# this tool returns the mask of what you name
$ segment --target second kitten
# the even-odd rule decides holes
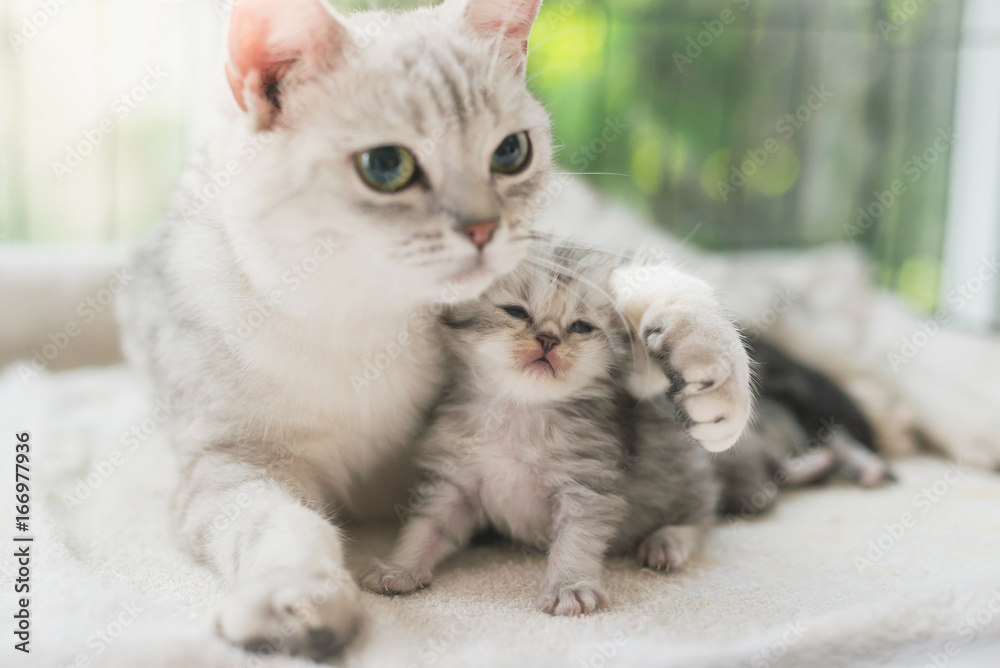
[[[477,302],[456,308],[449,321],[459,373],[418,447],[428,480],[420,507],[407,523],[388,563],[376,563],[361,579],[369,590],[384,594],[406,593],[430,583],[434,566],[467,543],[473,534],[489,525],[518,541],[548,551],[548,561],[536,604],[542,611],[563,616],[589,613],[608,601],[601,579],[606,554],[635,552],[643,565],[659,569],[681,566],[698,547],[719,503],[719,490],[707,452],[683,434],[667,405],[636,401],[621,388],[631,363],[627,330],[608,297],[608,277],[615,262],[606,256],[566,246],[537,250],[517,271],[500,281]]]

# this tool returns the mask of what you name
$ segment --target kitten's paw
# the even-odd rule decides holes
[[[638,551],[638,558],[642,566],[659,570],[667,570],[679,567],[684,564],[699,547],[703,533],[702,528],[690,526],[666,526],[649,535],[640,545]]]
[[[275,572],[266,577],[250,580],[239,585],[221,601],[215,613],[215,627],[222,637],[251,651],[263,653],[282,653],[308,657],[318,661],[337,655],[359,632],[362,616],[359,591],[347,572],[340,570],[310,577],[289,569]]]
[[[897,480],[888,465],[879,455],[873,452],[847,434],[837,433],[830,440],[830,447],[836,458],[838,472],[846,479],[862,487],[871,488],[882,486]]]
[[[670,382],[669,394],[677,406],[678,420],[683,428],[709,451],[721,452],[735,444],[749,421],[752,398],[748,357],[737,329],[712,305],[676,304],[647,314],[641,328],[642,336],[650,357],[659,363]]]
[[[375,560],[371,566],[362,574],[360,580],[363,587],[371,592],[388,596],[408,593],[428,585],[430,577],[423,577],[419,574],[396,565]]]
[[[590,613],[609,602],[606,593],[599,583],[593,582],[580,582],[571,585],[557,586],[552,587],[542,592],[538,599],[537,604],[540,610],[549,614],[561,616],[576,616]]]

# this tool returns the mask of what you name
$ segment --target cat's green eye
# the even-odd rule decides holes
[[[417,163],[414,154],[404,147],[396,146],[386,146],[372,149],[358,154],[356,158],[356,164],[359,174],[368,186],[380,192],[387,193],[393,193],[398,192],[413,183],[418,173]]]
[[[581,334],[587,334],[593,332],[595,328],[587,322],[580,320],[580,321],[573,322],[569,328],[570,333]]]
[[[527,165],[531,155],[531,144],[527,132],[522,131],[507,136],[493,154],[491,168],[493,172],[504,174],[514,174],[520,171]]]

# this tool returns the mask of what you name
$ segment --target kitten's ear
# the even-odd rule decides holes
[[[282,91],[294,79],[306,78],[334,65],[342,58],[350,38],[347,30],[324,0],[238,0],[233,9],[230,23],[228,42],[230,59],[226,66],[227,77],[236,101],[243,110],[255,113],[259,129],[269,129],[280,115]]]
[[[485,37],[498,40],[498,47],[501,51],[500,55],[513,61],[522,73],[526,66],[528,39],[543,0],[468,0],[465,10],[464,20],[474,31]]]

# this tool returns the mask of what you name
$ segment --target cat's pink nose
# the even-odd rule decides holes
[[[488,220],[486,221],[479,221],[463,225],[461,231],[480,251],[491,241],[498,226],[497,220]]]
[[[544,353],[547,353],[559,345],[560,339],[555,336],[544,334],[538,334],[536,340],[541,346]]]

